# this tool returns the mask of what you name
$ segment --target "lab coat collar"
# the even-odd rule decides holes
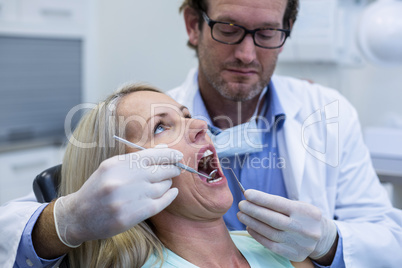
[[[296,118],[298,114],[302,107],[302,104],[300,100],[294,95],[296,94],[291,94],[292,89],[288,90],[290,86],[288,81],[279,76],[275,75],[274,74],[271,80],[272,85],[275,87],[275,91],[278,97],[279,101],[280,104],[286,114],[287,117],[292,118]]]
[[[182,84],[182,85],[172,90],[167,92],[167,94],[174,98],[177,102],[181,104],[186,106],[192,115],[194,112],[194,106],[193,101],[199,87],[198,84],[198,68],[196,67],[190,70],[185,80]]]

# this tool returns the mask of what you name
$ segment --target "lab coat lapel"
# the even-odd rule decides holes
[[[302,145],[301,141],[302,139],[301,134],[302,124],[293,118],[286,118],[286,121],[284,125],[282,130],[278,132],[278,143],[280,156],[284,158],[286,162],[285,168],[283,168],[283,175],[288,195],[289,198],[293,200],[300,200],[300,192],[303,175],[304,171],[306,151]]]
[[[305,165],[306,151],[302,143],[302,123],[298,116],[302,107],[302,104],[290,91],[291,84],[287,83],[282,83],[282,81],[274,79],[273,82],[277,91],[279,100],[286,114],[286,118],[283,127],[277,132],[278,148],[280,156],[284,158],[286,163],[283,169],[283,175],[286,188],[289,199],[296,200],[300,200],[300,192]]]

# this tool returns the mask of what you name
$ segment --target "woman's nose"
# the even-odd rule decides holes
[[[188,137],[190,142],[195,143],[196,143],[201,140],[205,139],[205,137],[208,127],[207,123],[205,121],[196,119],[190,119],[190,121],[188,127]]]

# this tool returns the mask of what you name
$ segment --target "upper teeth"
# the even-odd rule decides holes
[[[207,168],[208,164],[208,163],[212,158],[212,152],[209,150],[207,150],[203,155],[199,162],[199,167],[204,169]]]
[[[207,150],[206,150],[203,155],[202,157],[206,157],[214,153],[211,152],[213,151]]]

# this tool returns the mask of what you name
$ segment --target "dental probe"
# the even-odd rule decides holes
[[[227,168],[230,170],[231,170],[231,171],[235,178],[241,191],[242,191],[244,197],[244,195],[245,189],[237,177],[234,172],[231,168]]]
[[[201,173],[192,168],[185,165],[179,162],[172,164],[184,170],[188,171],[192,173],[195,173],[206,178],[211,179],[212,177]],[[127,145],[127,146],[141,150],[145,150],[145,148],[138,145],[134,143],[128,141],[122,138],[115,135],[114,134],[113,138],[120,142],[121,142]]]

